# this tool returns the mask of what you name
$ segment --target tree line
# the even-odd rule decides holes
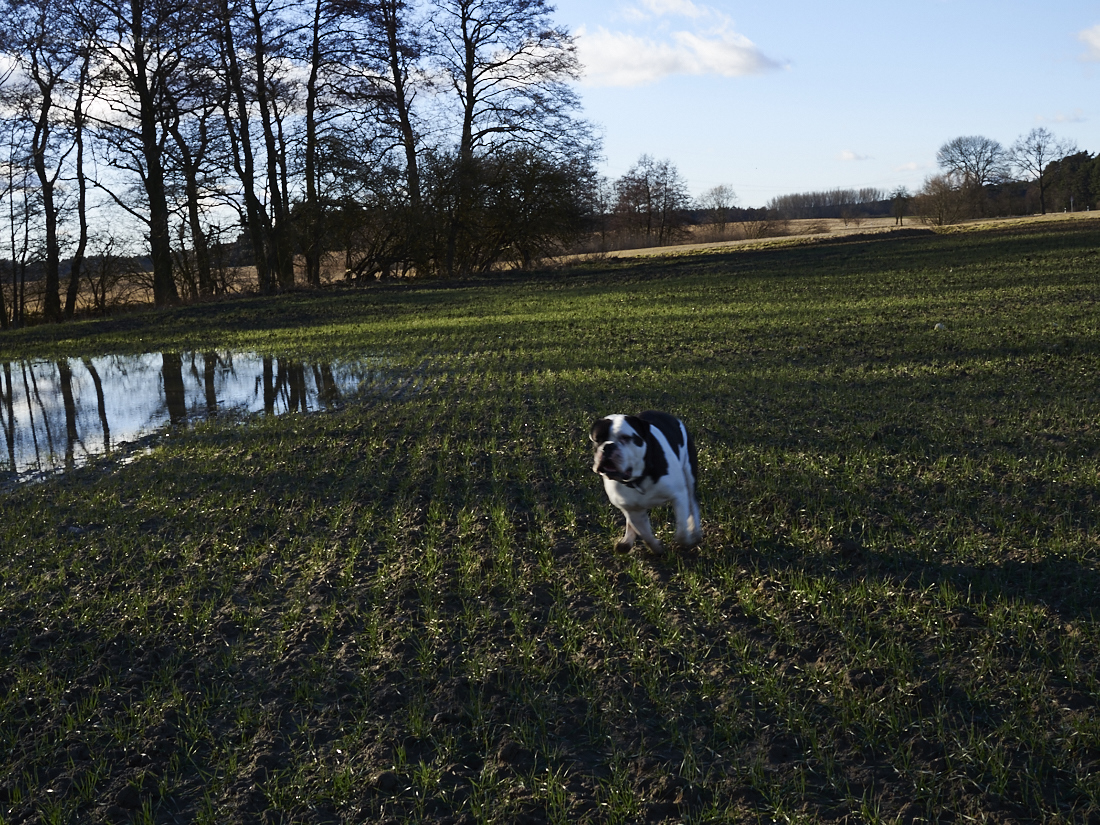
[[[883,190],[869,187],[858,189],[838,189],[789,194],[772,198],[767,205],[768,210],[778,217],[785,219],[807,219],[840,218],[848,214],[858,214],[866,216],[872,214],[879,204],[887,200],[889,195]]]
[[[962,136],[944,143],[937,152],[938,173],[928,177],[915,194],[900,186],[889,192],[877,188],[825,190],[777,196],[769,201],[767,209],[770,217],[784,220],[875,217],[892,215],[899,223],[910,213],[929,224],[942,225],[973,218],[1069,211],[1086,211],[1100,204],[1100,154],[1093,156],[1044,128],[1035,128],[1008,147],[985,136]]]
[[[483,271],[504,259],[525,265],[579,231],[597,196],[594,167],[599,141],[581,114],[572,84],[580,72],[573,38],[553,21],[544,0],[5,0],[0,8],[0,128],[4,146],[2,199],[9,307],[0,306],[4,321],[22,321],[28,267],[41,269],[45,292],[41,309],[47,321],[73,316],[89,260],[101,260],[100,246],[121,243],[115,228],[129,215],[147,255],[153,299],[160,306],[221,291],[214,260],[229,241],[242,243],[262,293],[290,288],[298,260],[309,284],[320,284],[322,260],[339,249],[350,276],[386,273],[451,274]]]
[[[961,136],[944,143],[937,152],[938,173],[927,178],[914,198],[914,210],[929,223],[943,225],[966,219],[1008,215],[1089,210],[1100,204],[1100,154],[1094,157],[1040,126],[1020,137],[1010,147],[985,136]]]

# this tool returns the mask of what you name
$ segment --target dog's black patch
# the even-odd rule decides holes
[[[675,452],[679,457],[683,443],[683,429],[680,420],[670,414],[658,411],[651,410],[641,413],[638,417],[643,420],[650,422],[662,432]],[[697,495],[697,481],[699,476],[697,452],[693,437],[689,431],[687,437],[687,446],[689,462],[693,477],[696,482],[694,491]]]
[[[683,442],[681,422],[675,417],[667,413],[653,410],[649,410],[641,413],[638,417],[656,427],[664,436],[673,449],[677,456],[681,455],[681,450]]]
[[[640,416],[628,415],[625,421],[646,441],[646,448],[644,470],[642,478],[648,477],[656,481],[668,474],[669,470],[668,463],[663,449],[653,433],[651,423]]]
[[[602,444],[608,440],[610,435],[611,421],[608,417],[594,421],[590,431],[590,437],[591,441],[597,444]]]

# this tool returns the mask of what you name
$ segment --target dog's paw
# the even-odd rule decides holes
[[[690,533],[676,536],[674,543],[678,549],[686,549],[688,550],[696,548],[702,541],[702,537],[701,533]]]

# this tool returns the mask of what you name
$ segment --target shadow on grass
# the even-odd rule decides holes
[[[752,543],[750,550],[735,551],[736,558],[769,576],[788,575],[793,571],[809,576],[826,576],[847,586],[866,580],[876,580],[917,591],[947,583],[971,605],[1026,602],[1045,609],[1062,622],[1095,621],[1100,617],[1096,596],[1100,591],[1100,571],[1090,564],[1064,558],[1046,558],[1034,561],[1005,560],[997,563],[979,564],[952,561],[938,562],[913,552],[896,550],[881,551],[864,548],[856,537],[835,537],[828,551],[807,554],[781,542],[764,540]]]

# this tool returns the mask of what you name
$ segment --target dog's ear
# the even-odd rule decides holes
[[[594,421],[590,429],[590,440],[596,444],[602,444],[608,440],[612,423],[610,419],[605,417]]]

